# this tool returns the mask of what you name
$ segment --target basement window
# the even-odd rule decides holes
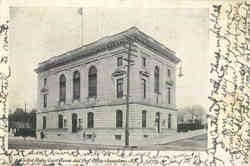
[[[148,135],[144,135],[143,134],[144,138],[148,138]]]
[[[115,135],[115,140],[121,140],[121,135]]]

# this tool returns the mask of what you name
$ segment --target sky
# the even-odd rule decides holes
[[[203,8],[199,9],[181,8],[156,8],[158,9],[149,8],[83,8],[83,18],[78,12],[79,8],[63,7],[12,7],[10,10],[10,60],[12,75],[9,82],[9,108],[13,110],[18,107],[24,107],[25,103],[28,109],[37,108],[36,102],[37,98],[37,76],[34,70],[38,65],[38,63],[63,53],[81,46],[81,35],[82,33],[84,45],[105,36],[115,34],[134,26],[176,52],[176,56],[182,60],[183,77],[177,77],[176,88],[176,103],[179,108],[185,106],[199,104],[207,109],[208,103],[208,70],[209,66],[208,61],[208,9]],[[81,25],[81,18],[83,22],[83,28]]]

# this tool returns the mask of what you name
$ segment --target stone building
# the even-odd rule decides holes
[[[131,57],[132,63],[130,69],[130,77],[129,118],[128,122],[129,130],[129,138],[131,143],[143,139],[157,135],[167,134],[176,131],[177,126],[176,93],[176,66],[180,60],[176,56],[174,52],[141,31],[137,27],[133,27],[120,33],[110,36],[104,37],[96,41],[58,56],[53,57],[39,64],[38,68],[35,70],[38,75],[38,100],[39,110],[37,114],[37,126],[38,130],[44,130],[48,136],[56,135],[61,136],[69,135],[82,138],[83,131],[88,139],[95,135],[95,141],[104,142],[104,140],[108,140],[115,144],[124,144],[125,135],[126,109],[127,74],[128,41],[133,41],[133,54]]]

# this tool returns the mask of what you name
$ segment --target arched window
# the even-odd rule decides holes
[[[93,128],[94,126],[94,113],[93,112],[89,112],[87,115],[87,128]]]
[[[97,95],[97,69],[93,66],[89,69],[88,78],[88,96],[91,97],[96,97]]]
[[[143,110],[142,113],[142,128],[146,128],[147,114],[146,110]]]
[[[47,117],[43,116],[43,129],[46,129],[46,118]]]
[[[171,128],[171,114],[168,114],[168,128]]]
[[[155,93],[159,93],[159,69],[157,65],[155,68],[154,74],[154,78],[155,82],[153,83],[155,83],[154,88],[155,86]]]
[[[123,118],[123,112],[121,110],[117,110],[116,113],[116,128],[122,128]]]
[[[66,77],[63,75],[61,75],[60,78],[60,92],[59,97],[60,95],[59,101],[61,102],[65,102],[66,98]]]
[[[63,128],[63,115],[59,115],[58,118],[58,128]]]
[[[73,99],[78,100],[76,99],[80,99],[80,72],[79,71],[75,71],[73,75]]]

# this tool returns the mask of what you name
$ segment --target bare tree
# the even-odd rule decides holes
[[[187,114],[191,114],[189,112],[191,109],[191,107],[188,106],[180,108],[178,112],[177,119],[178,123],[183,123],[184,122],[186,117],[187,117]]]

